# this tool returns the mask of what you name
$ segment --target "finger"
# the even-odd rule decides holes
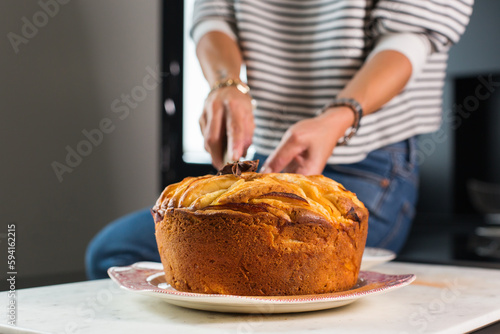
[[[251,143],[254,127],[253,119],[250,108],[240,102],[235,101],[228,103],[226,112],[227,118],[226,118],[228,159],[236,161],[245,155],[245,153]]]
[[[246,128],[246,134],[244,138],[243,149],[242,156],[245,157],[247,156],[249,147],[252,145],[254,131],[255,129],[255,125],[253,117],[253,114],[251,114],[250,120],[246,121],[245,124],[248,124]]]
[[[304,160],[303,156],[305,153],[306,152],[301,152],[300,154],[293,158],[293,159],[283,170],[283,172],[288,173],[296,173],[303,164]]]
[[[324,164],[316,162],[314,162],[308,159],[304,159],[304,163],[298,163],[293,167],[295,167],[293,171],[291,171],[291,172],[304,175],[317,175],[322,174],[322,170],[324,169]]]
[[[221,168],[223,164],[223,155],[226,142],[224,118],[224,112],[222,104],[215,102],[208,105],[207,110],[206,125],[204,134],[205,146],[206,149],[210,154],[212,158],[212,164],[217,168]]]
[[[244,150],[242,154],[242,157],[246,157],[248,154],[248,149],[250,145],[246,146],[245,145]]]
[[[227,155],[229,160],[236,161],[241,158],[242,150],[242,136],[244,129],[241,123],[242,119],[240,116],[241,111],[239,106],[234,103],[228,103],[226,107],[228,108],[227,113],[226,123],[227,133]]]
[[[204,135],[207,122],[206,113],[206,109],[204,109],[201,116],[200,116],[199,120],[199,124],[202,135]]]
[[[276,149],[268,158],[265,162],[261,170],[262,173],[275,173],[280,172],[286,168],[292,161],[302,153],[304,149],[290,136],[285,134],[285,136],[280,143]]]
[[[310,147],[301,158],[295,166],[294,173],[306,175],[317,175],[322,174],[324,168],[326,164],[327,160],[331,153],[326,152],[323,147]]]

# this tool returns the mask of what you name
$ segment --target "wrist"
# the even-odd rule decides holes
[[[250,93],[250,89],[249,86],[238,78],[238,79],[227,78],[220,81],[216,81],[212,86],[207,96],[207,98],[215,92],[224,89],[235,89],[249,98],[253,111],[257,107],[257,103]]]
[[[330,115],[334,117],[336,121],[334,125],[333,129],[338,129],[343,132],[341,134],[338,138],[344,137],[336,144],[339,146],[346,145],[349,141],[358,131],[360,126],[360,122],[363,115],[363,111],[361,106],[355,99],[341,98],[335,98],[318,111],[317,115],[321,116],[326,114],[326,116]],[[346,135],[346,131],[350,128],[350,130]]]
[[[346,132],[353,124],[355,120],[354,114],[350,108],[343,106],[333,107],[324,110],[318,117],[323,119],[324,122],[328,123],[330,129],[332,129],[334,136],[336,140],[340,140],[344,136]]]
[[[228,87],[233,87],[235,88],[242,93],[251,96],[250,93],[250,87],[245,83],[238,78],[225,78],[212,83],[210,91],[208,95],[209,95],[216,91],[217,90]]]

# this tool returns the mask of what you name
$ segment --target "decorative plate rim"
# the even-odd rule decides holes
[[[358,282],[354,287],[346,291],[315,295],[273,296],[246,296],[196,293],[177,291],[169,285],[169,289],[161,288],[153,281],[163,275],[163,270],[160,263],[152,262],[138,262],[128,266],[114,267],[108,268],[108,274],[112,280],[125,290],[159,297],[158,293],[164,297],[168,296],[173,297],[177,300],[197,300],[195,301],[209,300],[214,303],[231,301],[236,303],[291,304],[302,304],[322,302],[343,301],[360,298],[365,296],[377,294],[405,286],[410,284],[416,279],[416,275],[412,274],[401,274],[397,275],[380,273],[372,271],[360,271],[359,275]]]

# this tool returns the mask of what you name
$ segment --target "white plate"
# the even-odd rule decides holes
[[[396,256],[394,252],[386,249],[366,247],[363,254],[361,266],[360,270],[366,270],[371,268],[377,265],[393,260]]]
[[[362,297],[384,292],[405,286],[414,281],[416,276],[412,274],[398,275],[389,275],[373,272],[361,271],[356,285],[350,290],[341,292],[315,295],[282,296],[270,297],[190,293],[177,291],[165,282],[163,271],[161,263],[145,262],[139,262],[130,266],[122,267],[113,267],[108,270],[108,274],[115,282],[128,291],[162,299],[171,304],[188,308],[211,311],[235,313],[257,313],[261,314],[302,312],[320,310],[338,307],[351,303]]]

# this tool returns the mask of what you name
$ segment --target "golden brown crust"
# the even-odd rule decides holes
[[[186,179],[165,189],[153,209],[156,223],[156,236],[167,282],[180,291],[245,295],[286,295],[324,293],[348,289],[356,283],[367,232],[368,211],[352,192],[347,191],[338,183],[323,176],[305,176],[293,174],[261,174],[249,172],[239,175],[206,176]]]
[[[200,177],[193,177],[187,178],[180,182],[167,187],[158,200],[153,210],[162,216],[166,208],[189,208],[194,211],[202,209],[208,206],[221,205],[229,203],[266,203],[274,205],[285,213],[289,213],[295,208],[300,208],[310,210],[322,216],[332,223],[340,221],[349,224],[354,221],[363,220],[364,217],[356,217],[348,214],[349,210],[354,210],[357,214],[362,216],[367,215],[367,211],[354,194],[348,191],[340,184],[321,175],[311,176],[304,176],[296,174],[279,173],[263,174],[249,172],[236,176],[231,174],[216,176],[208,175]]]

